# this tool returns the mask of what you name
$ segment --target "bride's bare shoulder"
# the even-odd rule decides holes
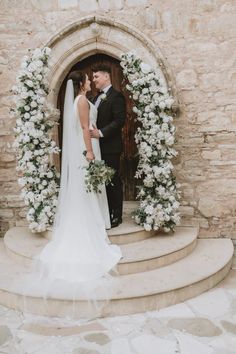
[[[79,107],[83,107],[87,106],[86,107],[88,106],[88,102],[87,98],[83,95],[78,95],[75,99],[77,102],[77,106]]]

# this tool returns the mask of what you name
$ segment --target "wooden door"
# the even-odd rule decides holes
[[[129,96],[129,94],[125,89],[126,82],[124,80],[122,71],[119,60],[113,58],[104,54],[96,54],[81,61],[72,67],[71,71],[78,70],[86,72],[92,82],[91,87],[92,91],[88,95],[96,96],[97,92],[92,80],[92,67],[100,63],[108,64],[111,68],[111,78],[113,87],[123,93],[126,99],[127,109],[127,117],[125,125],[123,129],[123,142],[124,150],[121,157],[121,173],[124,184],[124,200],[135,200],[136,196],[136,187],[137,183],[134,177],[137,165],[137,150],[134,137],[136,127],[135,116],[132,111],[133,103]],[[63,106],[67,76],[61,86],[58,98],[58,107],[61,111],[61,115],[59,123],[59,132],[58,130],[59,145],[61,146],[62,139],[63,119],[62,115],[63,111]]]

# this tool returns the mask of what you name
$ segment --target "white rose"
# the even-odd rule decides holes
[[[154,209],[152,205],[147,205],[145,209],[145,212],[148,214],[152,214]]]
[[[28,97],[28,93],[26,92],[22,92],[20,95],[21,98],[26,99]]]
[[[29,64],[27,69],[31,72],[35,71],[37,67],[36,66],[34,63],[31,63]]]
[[[162,109],[164,109],[166,106],[165,102],[163,101],[162,100],[159,104],[159,107]]]
[[[150,224],[145,223],[144,225],[143,225],[145,230],[147,231],[151,231],[152,228]]]
[[[178,209],[180,204],[179,202],[175,201],[172,206],[174,209]]]
[[[18,126],[22,126],[22,121],[19,117],[16,121],[16,122]]]
[[[53,173],[51,171],[47,173],[47,177],[50,178],[54,177],[53,176]]]
[[[30,104],[32,108],[33,108],[37,107],[37,103],[34,101],[33,100]]]
[[[168,118],[170,117],[166,116],[163,118],[163,122],[166,123],[168,123],[170,119]]]
[[[160,140],[162,140],[164,137],[163,131],[162,133],[161,131],[157,133],[157,138]]]
[[[166,144],[170,146],[174,144],[174,137],[169,135],[168,135],[165,140]]]
[[[152,119],[156,118],[155,117],[155,114],[152,112],[149,113],[149,118]]]
[[[29,113],[25,113],[24,116],[24,118],[29,119],[30,118],[30,114]]]
[[[47,47],[44,48],[46,54],[49,55],[51,52],[51,48]]]
[[[36,66],[38,67],[42,67],[43,66],[43,62],[41,60],[37,60],[35,63]]]
[[[135,105],[133,108],[133,112],[136,113],[140,112],[139,111]]]
[[[168,125],[169,124],[163,123],[161,127],[162,130],[164,131],[168,131]]]
[[[27,86],[32,87],[33,87],[33,82],[30,80],[26,80],[26,82]]]
[[[148,104],[145,108],[145,112],[147,113],[151,112],[151,109],[149,105]]]
[[[142,62],[140,65],[140,67],[141,71],[145,74],[147,74],[151,71],[151,67],[147,64]]]
[[[150,216],[147,216],[146,219],[146,223],[148,224],[152,224],[153,220],[154,219]]]
[[[30,97],[34,96],[34,92],[31,90],[29,91],[28,92],[28,96],[32,96]]]
[[[170,98],[165,100],[165,105],[166,103],[167,108],[171,108],[172,105],[174,101],[174,100]]]
[[[166,227],[163,228],[164,232],[166,232],[166,233],[170,231],[170,228]]]

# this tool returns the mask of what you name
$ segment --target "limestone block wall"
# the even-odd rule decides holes
[[[71,0],[2,0],[0,10],[0,93],[1,97],[0,114],[0,220],[1,234],[14,225],[25,225],[24,206],[20,198],[15,169],[15,156],[12,148],[14,120],[9,117],[9,109],[12,104],[10,89],[13,84],[22,57],[28,49],[43,45],[64,28],[86,16],[100,16],[126,23],[143,32],[155,45],[158,51],[162,53],[167,71],[171,74],[171,78],[179,105],[179,113],[176,119],[178,157],[175,162],[177,178],[182,185],[182,210],[184,224],[200,223],[200,237],[228,237],[235,238],[236,180],[236,141],[235,137],[236,127],[236,50],[236,4],[234,0],[206,0],[202,1],[192,0]]]

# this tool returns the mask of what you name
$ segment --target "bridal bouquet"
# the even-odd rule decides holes
[[[88,166],[84,167],[86,169],[85,180],[86,188],[86,192],[91,193],[89,192],[101,193],[101,186],[105,184],[106,185],[110,183],[115,173],[115,171],[113,168],[109,167],[105,164],[104,160],[92,160],[94,161],[90,161]],[[85,150],[84,155],[86,155],[86,151]]]

